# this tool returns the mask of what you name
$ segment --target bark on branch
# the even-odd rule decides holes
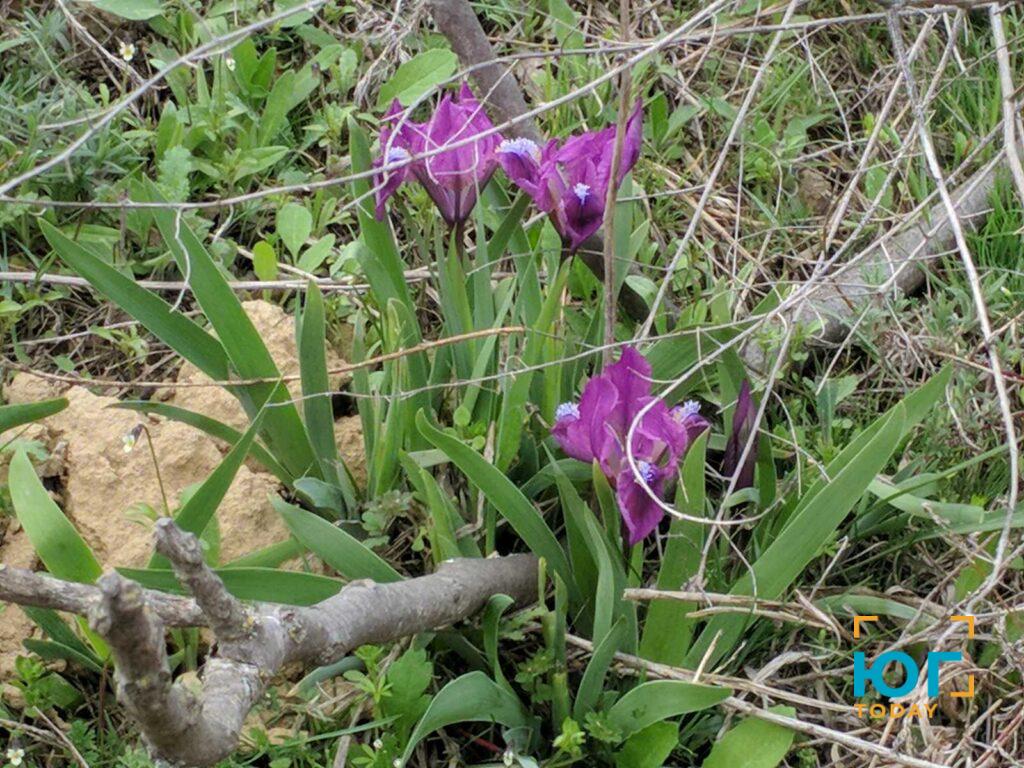
[[[63,581],[46,574],[0,564],[0,602],[51,609],[86,616],[92,607],[102,599],[100,586]],[[207,620],[194,600],[150,590],[143,590],[143,596],[150,610],[157,615],[166,626],[176,628],[207,626]]]
[[[925,284],[927,264],[935,257],[948,251],[954,246],[954,228],[944,204],[939,202],[915,215],[883,237],[860,256],[858,266],[836,277],[827,276],[821,280],[804,302],[786,315],[789,322],[818,329],[808,340],[813,348],[828,349],[846,342],[851,327],[865,311],[881,307],[895,296],[913,294]],[[989,209],[989,200],[999,174],[1007,164],[1002,160],[990,163],[976,172],[950,194],[964,226],[973,228],[981,222]],[[755,370],[765,371],[772,353],[753,342],[743,350],[744,360]]]
[[[107,573],[96,586],[71,583],[21,569],[0,566],[0,600],[87,615],[94,630],[108,642],[116,664],[116,683],[121,700],[137,722],[154,756],[174,766],[209,766],[225,758],[236,748],[245,717],[262,696],[269,681],[287,664],[320,665],[334,662],[362,644],[388,642],[416,633],[449,625],[475,614],[494,594],[507,594],[523,606],[537,597],[537,559],[531,555],[448,561],[433,574],[390,584],[362,581],[350,583],[335,596],[307,608],[267,604],[246,605],[229,594],[218,576],[204,563],[198,541],[166,519],[157,526],[157,549],[170,561],[180,582],[193,593],[193,599],[174,597],[145,589],[115,573]],[[168,626],[209,626],[218,642],[202,671],[202,686],[198,693],[171,679],[163,630]]]

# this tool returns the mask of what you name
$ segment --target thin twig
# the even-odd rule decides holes
[[[76,287],[93,288],[92,284],[84,278],[78,276],[24,271],[0,271],[0,281],[33,284],[62,285]],[[281,280],[233,280],[227,282],[234,291],[252,291],[275,290],[306,291],[311,281],[307,279]],[[341,292],[364,293],[371,287],[367,284],[340,282],[332,278],[317,278],[313,281],[325,292]],[[186,281],[138,280],[135,284],[148,290],[177,292],[192,290]],[[409,283],[421,282],[427,280],[429,276],[426,270],[418,270],[405,271],[405,280]]]
[[[1009,485],[1006,516],[993,560],[992,571],[981,586],[974,592],[967,606],[971,606],[990,592],[1001,579],[1018,499],[1019,467],[1018,441],[1013,413],[996,343],[998,339],[993,332],[985,297],[979,278],[977,269],[962,226],[957,208],[950,194],[935,150],[923,105],[918,98],[915,81],[909,65],[897,15],[891,14],[887,20],[897,59],[904,73],[904,85],[915,114],[919,140],[922,146],[930,173],[936,185],[952,230],[978,317],[990,364],[990,371],[995,387],[1006,434],[1009,463]]]
[[[1013,82],[1002,7],[997,3],[989,6],[989,11],[1000,80],[1004,143],[1008,162],[1021,203],[1024,204],[1024,166],[1021,162],[1019,138],[1016,134],[1016,114],[1014,102],[1015,90]]]
[[[302,374],[289,374],[276,377],[262,377],[231,380],[213,380],[178,382],[156,381],[126,381],[57,374],[40,371],[8,359],[0,358],[0,363],[16,370],[49,380],[86,386],[105,386],[121,388],[128,386],[143,388],[186,388],[231,387],[258,384],[299,381]],[[355,363],[349,363],[329,369],[327,373],[333,376],[345,374],[402,358],[458,343],[487,337],[526,333],[528,329],[523,326],[507,326],[479,330],[441,339],[423,342],[414,346],[377,356]]]

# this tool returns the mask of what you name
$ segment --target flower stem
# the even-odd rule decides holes
[[[466,252],[465,249],[465,220],[460,220],[453,225],[454,231],[456,252],[458,256],[460,264],[462,264],[463,268],[467,268],[465,261]]]
[[[161,496],[163,508],[163,513],[166,518],[171,516],[170,509],[161,474],[159,464],[150,432],[146,426],[142,424],[142,431],[145,435],[153,464],[159,489]]]
[[[605,367],[611,363],[613,346],[615,341],[615,332],[617,301],[615,267],[615,218],[618,187],[617,179],[620,168],[629,109],[631,85],[630,71],[627,67],[621,74],[619,84],[619,110],[605,208],[603,252],[604,268],[604,329],[603,362]],[[629,29],[629,0],[620,0],[620,14],[621,34],[624,42],[628,37]]]

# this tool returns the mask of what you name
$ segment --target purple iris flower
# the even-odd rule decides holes
[[[553,139],[542,148],[527,138],[516,138],[503,141],[497,149],[498,159],[509,178],[532,198],[539,209],[549,215],[556,229],[573,252],[602,226],[604,216],[616,136],[616,125],[571,137],[563,143]],[[622,153],[615,183],[617,188],[639,158],[642,136],[642,104],[638,101],[626,124]]]
[[[410,175],[424,187],[449,226],[465,221],[476,202],[478,191],[488,183],[497,166],[496,150],[503,139],[499,134],[493,133],[453,148],[381,173],[377,176],[376,219],[383,220],[386,202]],[[411,157],[471,138],[494,127],[467,84],[463,83],[457,99],[446,93],[428,121],[424,124],[402,119],[403,109],[398,101],[394,101],[385,117],[380,136],[381,156],[373,163],[377,167],[408,161]]]
[[[726,446],[722,464],[724,474],[731,476],[735,473],[747,442],[755,427],[757,408],[753,400],[749,382],[744,379],[739,392],[732,422],[732,430]],[[756,442],[751,448],[737,476],[735,491],[753,486],[757,454]]]
[[[602,471],[614,487],[630,545],[639,542],[654,530],[664,515],[664,511],[643,487],[629,465],[626,453],[626,439],[634,419],[645,406],[654,402],[641,419],[633,436],[632,453],[644,482],[660,498],[675,475],[679,462],[698,435],[709,426],[699,412],[700,405],[693,400],[670,410],[661,399],[651,396],[651,365],[635,348],[626,347],[618,362],[607,367],[602,375],[591,378],[585,386],[579,403],[564,403],[558,407],[552,433],[568,456],[589,463],[597,460]]]

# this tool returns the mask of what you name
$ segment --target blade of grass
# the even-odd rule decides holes
[[[587,665],[577,690],[574,705],[573,716],[579,722],[583,722],[586,715],[595,709],[599,702],[608,670],[625,637],[627,627],[625,617],[620,617],[596,647]]]
[[[405,766],[417,745],[429,734],[446,726],[461,722],[476,722],[499,723],[509,728],[530,728],[531,720],[517,697],[481,672],[471,672],[448,683],[434,696],[428,708],[411,734],[400,762]]]
[[[654,723],[672,717],[709,708],[719,703],[731,695],[730,689],[672,680],[656,680],[640,684],[623,695],[607,712],[607,723],[626,737]]]
[[[639,653],[641,657],[657,662],[677,666],[682,664],[690,644],[694,621],[687,621],[687,614],[696,608],[695,604],[664,600],[652,602],[647,612]],[[667,543],[657,577],[657,589],[677,590],[698,571],[705,529],[700,523],[677,519],[672,521]],[[676,500],[676,507],[682,512],[692,517],[703,517],[705,513],[705,463],[708,431],[704,431],[697,439],[687,453],[683,463],[682,478]]]
[[[0,406],[0,434],[15,427],[30,423],[57,413],[67,407],[68,403],[67,399],[62,397],[31,403]]]
[[[267,379],[271,382],[240,386],[233,389],[248,395],[239,399],[252,420],[261,409],[266,409],[263,433],[271,451],[291,473],[298,477],[310,474],[319,477],[320,471],[308,435],[285,385],[279,381],[281,375],[259,333],[242,307],[235,293],[201,241],[184,221],[172,209],[154,209],[154,219],[181,272],[185,275],[196,299],[215,330],[234,370],[242,379]],[[162,203],[162,196],[151,182],[147,187],[150,200]]]
[[[548,564],[565,582],[574,596],[578,593],[565,553],[541,515],[505,474],[489,463],[475,451],[453,435],[443,432],[429,422],[426,415],[421,411],[417,414],[417,424],[420,431],[428,441],[445,453],[449,458],[484,495],[507,520],[536,556],[544,558]]]
[[[91,549],[50,496],[39,480],[28,456],[19,448],[11,461],[9,469],[9,486],[13,505],[17,517],[40,559],[50,573],[59,578],[74,582],[93,583],[102,575],[102,569]]]
[[[91,549],[46,491],[25,452],[19,448],[10,462],[8,484],[14,511],[36,553],[49,572],[58,578],[92,585],[102,574],[102,568]],[[86,620],[80,617],[77,622],[100,659],[106,659],[109,652],[105,642],[89,629]]]
[[[402,580],[402,576],[383,559],[345,531],[316,515],[286,502],[279,498],[273,498],[272,503],[295,538],[327,564],[349,579],[370,579],[382,583]]]
[[[317,574],[255,567],[214,568],[215,573],[220,577],[229,593],[240,599],[303,606],[312,605],[336,595],[344,585],[342,581]],[[119,573],[144,587],[174,594],[187,594],[171,570],[118,568]]]
[[[239,469],[249,452],[260,424],[258,416],[224,458],[175,515],[175,522],[180,529],[201,537],[214,517],[219,506],[230,487]],[[148,567],[152,569],[170,568],[170,564],[162,555],[153,554]]]
[[[539,315],[526,339],[522,366],[527,369],[517,375],[505,395],[498,418],[497,441],[495,453],[495,465],[503,471],[509,468],[519,448],[525,417],[525,409],[530,393],[533,376],[532,368],[540,363],[545,340],[553,325],[560,305],[562,291],[568,278],[570,262],[566,261],[550,286]]]
[[[320,463],[322,476],[340,488],[346,511],[353,511],[357,503],[357,497],[348,472],[337,450],[334,431],[334,418],[331,400],[331,388],[327,369],[326,350],[326,326],[323,297],[318,285],[312,281],[308,284],[301,321],[296,324],[297,343],[303,399],[303,415],[310,441]]]
[[[229,379],[229,366],[227,354],[220,342],[188,318],[172,310],[171,306],[154,294],[137,285],[134,281],[103,262],[83,247],[66,237],[59,230],[41,219],[39,224],[44,236],[60,257],[104,296],[137,320],[152,333],[215,381]]]

